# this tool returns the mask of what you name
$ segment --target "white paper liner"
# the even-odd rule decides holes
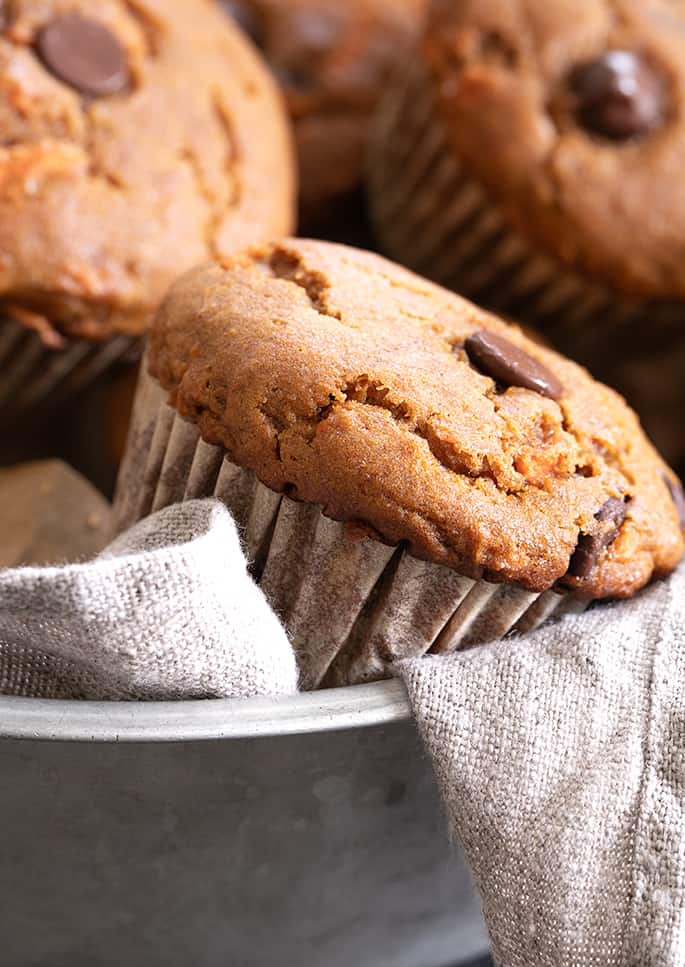
[[[121,335],[100,343],[81,339],[72,341],[65,349],[57,350],[46,347],[37,332],[11,320],[1,320],[0,325],[0,422],[7,423],[22,415],[39,409],[47,403],[51,406],[76,394],[98,378],[107,368],[133,352],[141,338]]]
[[[541,328],[557,348],[589,367],[595,376],[618,388],[643,415],[649,432],[660,439],[661,410],[650,420],[651,396],[663,379],[663,355],[652,351],[650,344],[654,331],[671,332],[676,345],[685,347],[685,303],[629,301],[607,286],[593,282],[549,256],[513,228],[489,193],[461,164],[434,103],[431,81],[424,65],[415,62],[382,106],[371,147],[368,174],[371,211],[381,246],[390,257],[433,280],[492,309]],[[670,373],[668,398],[677,400],[679,409],[685,406],[685,380]],[[627,346],[633,347],[630,363],[639,363],[639,372],[625,360]],[[665,456],[675,461],[681,455],[668,446]],[[685,454],[685,434],[681,435]]]
[[[582,609],[585,604],[551,591],[539,594],[461,576],[448,567],[419,560],[404,550],[354,533],[344,524],[325,517],[318,507],[290,499],[262,485],[253,473],[235,466],[221,448],[203,442],[195,425],[182,419],[166,402],[166,394],[142,366],[127,449],[120,475],[114,509],[117,533],[157,509],[189,498],[216,496],[224,502],[236,519],[253,574],[284,624],[297,653],[303,689],[356,683],[387,677],[389,664],[398,659],[471,647],[516,630],[528,631],[561,612]]]

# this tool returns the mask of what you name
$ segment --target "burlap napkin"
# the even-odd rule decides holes
[[[248,573],[234,523],[218,501],[194,501],[164,510],[137,525],[91,562],[57,567],[29,567],[0,571],[0,693],[55,698],[122,699],[167,699],[291,693],[297,691],[297,671],[293,651],[285,632]]]
[[[513,638],[463,654],[407,661],[400,669],[441,787],[451,830],[462,842],[479,886],[497,963],[509,967],[679,967],[685,964],[685,568],[667,582],[658,583],[633,601],[576,614],[521,639]]]

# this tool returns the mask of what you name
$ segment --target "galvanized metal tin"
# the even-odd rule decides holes
[[[120,967],[272,967],[446,967],[486,948],[478,904],[461,857],[448,843],[431,771],[411,722],[404,687],[397,681],[277,699],[155,703],[82,703],[0,698],[0,768],[3,778],[0,800],[1,964],[5,967]]]

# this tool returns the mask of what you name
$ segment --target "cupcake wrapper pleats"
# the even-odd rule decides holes
[[[297,653],[303,689],[368,681],[387,676],[391,662],[428,653],[446,653],[473,646],[515,630],[528,631],[563,611],[584,609],[584,603],[551,591],[539,594],[461,576],[447,567],[414,558],[400,546],[394,547],[354,533],[344,524],[325,517],[319,508],[278,494],[261,484],[253,473],[235,466],[221,448],[203,442],[195,425],[182,419],[166,402],[166,394],[142,368],[127,451],[114,504],[118,532],[164,506],[192,498],[216,496],[224,502],[236,519],[252,572],[286,629]]]
[[[52,406],[76,394],[93,382],[109,367],[126,357],[132,356],[141,338],[120,335],[101,343],[80,339],[73,341],[63,351],[45,347],[38,333],[16,322],[3,320],[0,325],[0,423],[7,423],[18,417],[37,410],[48,404]]]

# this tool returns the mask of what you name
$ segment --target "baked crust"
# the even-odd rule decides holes
[[[38,54],[41,32],[65,10],[59,0],[15,0],[3,7],[5,22],[0,34],[0,125],[4,134],[0,155],[0,311],[22,322],[32,312],[52,334],[100,339],[117,332],[141,333],[172,280],[192,265],[293,228],[294,188],[290,138],[279,96],[267,71],[238,29],[228,22],[212,0],[101,0],[96,4],[81,0],[69,4],[69,10],[106,26],[124,50],[130,81],[126,89],[108,96],[88,98],[50,72]]]
[[[684,552],[675,503],[662,474],[669,473],[622,398],[590,377],[584,369],[524,336],[520,330],[378,256],[330,243],[285,239],[224,261],[197,268],[178,281],[161,307],[150,334],[150,369],[182,416],[196,422],[205,441],[225,447],[234,462],[255,472],[264,485],[322,507],[327,516],[359,525],[382,541],[407,543],[412,554],[468,574],[541,591],[561,583],[582,597],[628,597],[653,577],[671,572]],[[481,330],[498,333],[546,368],[563,387],[558,401],[526,388],[499,385],[474,366],[463,346],[468,337]],[[597,564],[584,576],[569,577],[569,565],[582,535],[598,538]],[[626,515],[608,540],[608,523],[599,512],[611,500],[625,502]]]

